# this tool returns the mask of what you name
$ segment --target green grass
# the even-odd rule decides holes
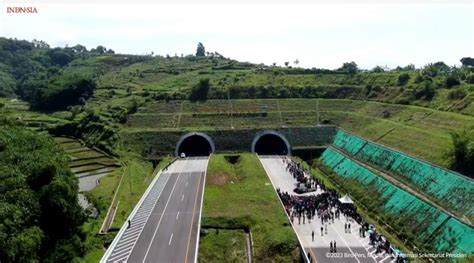
[[[93,203],[100,211],[100,216],[96,219],[91,219],[82,227],[87,234],[86,244],[88,251],[86,255],[80,262],[98,262],[105,252],[103,245],[111,243],[113,239],[149,185],[151,181],[150,175],[153,171],[151,164],[133,156],[127,156],[120,159],[125,166],[102,178],[99,185],[87,194]],[[111,231],[104,235],[99,235],[98,233],[106,214],[122,174],[125,174],[116,199],[120,202],[116,214]],[[157,171],[167,165],[171,160],[171,158],[165,158],[160,162],[155,170]]]
[[[209,163],[206,181],[202,222],[204,226],[229,228],[247,228],[251,230],[254,242],[254,260],[258,262],[285,262],[298,261],[299,257],[297,238],[288,220],[268,177],[256,156],[252,154],[246,153],[240,155],[238,162],[234,165],[227,161],[224,155],[213,155]]]
[[[242,230],[208,229],[205,235],[201,234],[198,259],[199,262],[214,262],[218,263],[222,262],[247,263],[246,240],[246,233]]]

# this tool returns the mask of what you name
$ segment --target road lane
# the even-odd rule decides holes
[[[113,251],[103,262],[194,262],[196,258],[201,204],[208,159],[207,157],[196,157],[178,160],[163,173],[160,177],[166,178],[162,191],[155,203],[147,202],[142,204],[144,210],[148,209],[148,217],[141,217],[135,226],[133,217],[131,230],[137,232],[140,228],[139,224],[143,225],[136,238],[125,235],[120,236]]]
[[[297,218],[293,223],[294,229],[306,251],[313,259],[316,257],[317,262],[352,263],[363,263],[390,262],[394,259],[383,253],[375,254],[375,249],[368,244],[368,236],[364,238],[359,237],[358,232],[360,226],[356,222],[351,220],[352,229],[351,233],[345,233],[344,226],[348,219],[341,215],[341,218],[327,224],[328,232],[321,235],[321,220],[316,217],[312,222],[298,223]],[[299,195],[292,191],[296,187],[295,180],[287,170],[285,165],[282,161],[283,156],[260,156],[261,161],[275,189],[280,188],[282,192],[287,192],[292,195]],[[337,243],[337,253],[330,254],[329,245],[331,241]],[[319,194],[323,192],[319,189],[315,192],[303,194],[307,195]],[[313,230],[315,234],[314,242],[311,236]]]

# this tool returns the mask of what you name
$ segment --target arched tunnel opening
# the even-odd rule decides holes
[[[253,144],[252,151],[260,155],[291,155],[291,150],[289,144],[283,136],[279,134],[275,133],[267,133],[260,136],[256,137]]]
[[[210,137],[204,134],[194,133],[195,134],[190,134],[183,136],[177,145],[176,151],[176,155],[180,157],[183,152],[186,157],[201,156],[209,156],[214,150],[214,145]]]

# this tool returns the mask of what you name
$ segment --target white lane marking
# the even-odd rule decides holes
[[[183,193],[181,201],[185,200],[184,199],[184,195]]]
[[[127,237],[127,239],[125,240],[121,240],[121,242],[117,244],[117,246],[115,247],[119,248],[127,244],[132,243],[136,240],[136,237],[132,236],[131,237]]]
[[[113,261],[111,262],[116,262],[118,258],[119,259],[126,257],[127,257],[127,255],[129,251],[128,250],[125,250],[121,251],[117,252],[119,253],[112,254],[108,260],[106,261],[108,262]]]
[[[169,244],[170,246],[172,241],[173,235],[175,233],[172,233],[170,237]]]
[[[351,248],[345,240],[343,237],[342,239],[342,237],[337,230],[332,224],[331,226],[335,231],[336,233],[346,245],[348,249],[349,249],[352,254],[353,256],[354,254],[354,260],[355,258],[357,262],[360,263],[359,259],[358,258],[352,250]]]
[[[186,187],[188,187],[188,180],[186,183]]]
[[[158,230],[163,217],[165,213],[167,207],[171,198],[178,181],[181,174],[182,173],[179,173],[171,191],[162,213],[160,217],[159,221],[153,235],[150,243],[149,244],[144,257],[143,260],[143,262],[145,262],[148,254],[155,238],[156,234]],[[184,170],[184,165],[183,168]]]
[[[178,220],[179,215],[180,211],[179,210],[176,216],[176,220]]]

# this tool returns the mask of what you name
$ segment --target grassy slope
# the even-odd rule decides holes
[[[249,227],[252,232],[254,243],[254,259],[258,262],[290,262],[298,259],[297,239],[287,219],[270,182],[256,156],[251,154],[242,154],[237,164],[232,166],[222,155],[213,155],[209,163],[204,199],[203,216],[202,225],[207,226],[233,227],[240,226]],[[206,258],[199,258],[204,262],[209,259],[213,252],[204,250],[213,247],[218,240],[212,238],[201,240],[206,243],[200,245],[200,255]],[[225,184],[218,183],[220,178],[227,178]]]
[[[242,230],[236,230],[212,229],[205,235],[200,237],[200,245],[198,258],[199,262],[224,262],[243,263],[247,262],[246,241],[246,233]]]
[[[269,128],[283,126],[310,126],[315,125],[319,122],[328,121],[354,133],[437,164],[444,166],[449,165],[445,153],[452,147],[450,133],[465,129],[474,131],[474,117],[415,106],[398,105],[368,101],[361,101],[338,99],[287,99],[283,100],[270,99],[266,100],[232,100],[233,117],[230,117],[231,107],[229,101],[219,100],[210,100],[204,103],[178,102],[157,102],[145,104],[138,114],[132,116],[127,126],[130,131],[140,130],[215,129],[228,129],[233,125],[236,129],[250,127]],[[262,105],[268,106],[268,113],[267,117],[252,116],[247,114],[259,113]],[[181,111],[179,125],[177,116]]]
[[[151,181],[152,177],[150,175],[153,171],[151,164],[130,156],[121,159],[123,167],[101,179],[100,185],[87,194],[96,206],[101,212],[99,218],[95,219],[91,219],[84,225],[84,229],[88,234],[86,242],[89,250],[87,255],[83,258],[82,262],[98,262],[104,253],[103,244],[111,242],[120,228],[139,200]],[[106,215],[108,207],[110,204],[122,174],[124,174],[124,178],[117,197],[120,202],[112,228],[111,232],[105,235],[101,235],[97,234]],[[166,158],[155,168],[158,170],[165,166],[172,159]]]

